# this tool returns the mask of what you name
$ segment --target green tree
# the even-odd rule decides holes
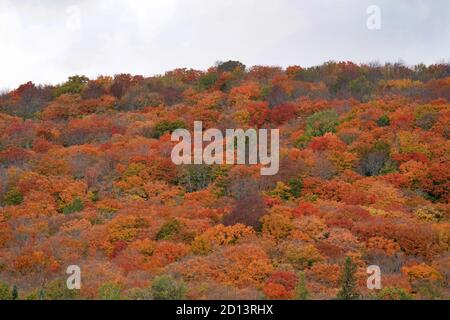
[[[0,282],[0,300],[12,300],[12,293],[10,288],[6,283]]]
[[[181,230],[182,226],[181,222],[175,219],[174,219],[170,221],[169,221],[164,224],[163,225],[158,232],[156,238],[158,240],[169,240],[171,239],[173,235],[178,234]]]
[[[359,298],[359,293],[357,287],[357,281],[355,275],[357,267],[354,263],[350,257],[347,257],[345,261],[344,267],[340,278],[341,288],[336,297],[341,300],[354,300]]]
[[[100,299],[105,300],[120,300],[121,298],[121,287],[118,285],[114,283],[104,283],[99,289],[99,295]]]
[[[349,82],[349,86],[352,96],[365,101],[369,100],[372,92],[373,90],[373,84],[364,76],[360,76],[359,78],[352,80]]]
[[[12,295],[12,300],[18,300],[19,296],[18,291],[18,289],[16,285],[13,286]]]
[[[68,289],[66,282],[64,278],[59,278],[52,281],[47,285],[45,287],[45,294],[44,299],[47,300],[70,300],[75,299],[77,294],[77,290],[72,290]]]
[[[161,276],[155,277],[152,283],[151,287],[152,295],[155,300],[180,300],[185,297],[186,289],[185,285],[182,283],[178,284],[171,276],[167,275],[163,275]]]
[[[26,300],[70,300],[77,299],[79,291],[75,290],[68,289],[66,283],[65,278],[58,278],[53,280],[49,283],[42,287],[38,288],[34,290],[25,297]],[[18,299],[18,291],[15,285],[12,291],[12,299],[14,300]]]
[[[167,132],[171,133],[177,129],[186,128],[186,124],[181,120],[167,121],[169,120],[164,120],[159,122],[154,126],[154,127],[152,131],[152,137],[155,138],[159,138]]]
[[[245,71],[246,66],[242,63],[238,61],[228,60],[230,61],[222,62],[218,62],[217,64],[217,68],[218,72],[232,72],[236,70],[243,71]]]
[[[217,81],[219,78],[219,77],[218,73],[214,72],[209,72],[205,74],[199,79],[199,84],[201,89],[208,89],[212,87]]]
[[[79,212],[83,210],[84,209],[84,205],[81,199],[79,198],[75,198],[72,202],[66,205],[62,208],[62,212],[67,215],[75,212]]]
[[[380,300],[412,300],[412,295],[406,292],[407,291],[403,288],[395,287],[386,287],[382,289],[376,294],[376,298]]]
[[[89,80],[86,76],[82,76],[76,75],[68,78],[68,81],[57,87],[55,89],[54,93],[55,97],[57,97],[63,94],[80,94],[86,86]]]
[[[187,165],[183,167],[182,175],[181,176],[179,182],[182,186],[184,186],[187,192],[193,192],[201,190],[207,188],[209,184],[213,182],[214,178],[214,173],[212,167],[207,165],[201,164],[193,164],[191,165]]]
[[[306,123],[306,135],[312,137],[321,136],[328,132],[336,132],[336,128],[339,123],[338,119],[339,117],[335,110],[326,110],[317,112],[307,118]]]
[[[377,120],[377,125],[381,127],[389,126],[390,124],[390,120],[388,116],[388,115],[385,114],[383,115],[379,118]]]
[[[299,280],[296,287],[295,288],[295,296],[297,300],[307,300],[310,298],[310,294],[306,286],[306,277],[304,272],[302,271],[298,273],[299,277]]]
[[[27,294],[28,295],[24,298],[27,300],[44,300],[45,298],[45,292],[43,288],[38,288]]]
[[[19,189],[17,188],[13,188],[6,192],[6,193],[4,197],[4,204],[7,205],[17,205],[22,203],[24,199],[23,195]]]
[[[291,178],[289,181],[290,192],[294,198],[296,198],[300,197],[302,189],[303,189],[303,180],[299,177],[297,178]]]

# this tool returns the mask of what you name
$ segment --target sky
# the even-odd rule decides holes
[[[82,74],[92,78],[120,73],[140,74],[147,76],[158,74],[181,67],[205,70],[217,61],[238,60],[249,66],[258,65],[271,65],[285,67],[290,65],[311,66],[331,60],[350,60],[358,63],[371,62],[402,61],[407,64],[450,62],[450,1],[444,0],[201,0],[0,0],[0,89],[12,89],[28,81],[43,84],[63,83],[69,75]],[[374,24],[367,24],[367,20],[379,22],[379,28],[373,28]],[[372,5],[378,6],[379,11],[366,10]]]

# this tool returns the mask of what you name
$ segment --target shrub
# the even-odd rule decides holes
[[[263,287],[263,291],[266,297],[270,299],[280,299],[284,300],[289,299],[292,297],[292,293],[287,290],[284,286],[278,283],[270,282]]]
[[[390,121],[389,117],[385,114],[383,115],[379,118],[377,120],[377,124],[379,127],[383,127],[388,126],[390,125]]]
[[[187,289],[183,283],[177,283],[171,276],[167,275],[163,275],[161,276],[155,277],[152,283],[151,288],[152,295],[155,300],[179,300],[184,299]]]
[[[130,289],[127,293],[127,298],[131,300],[151,300],[152,298],[151,289],[149,288],[132,288],[134,289]]]
[[[241,224],[237,224],[232,226],[226,226],[219,224],[209,229],[205,232],[195,238],[192,242],[191,247],[193,252],[197,254],[207,254],[211,252],[215,247],[226,245],[233,245],[237,243],[240,239],[255,234],[252,228]]]
[[[324,135],[325,133],[330,132],[335,133],[337,127],[339,123],[338,119],[338,115],[335,110],[326,110],[317,112],[307,118],[306,125],[306,135],[311,137],[315,137]]]
[[[303,180],[300,178],[291,178],[288,182],[290,188],[290,192],[293,197],[296,198],[300,197],[302,189],[303,189]]]
[[[295,146],[298,148],[305,148],[311,140],[311,137],[309,135],[305,134],[302,134],[295,142]]]
[[[165,223],[160,229],[157,234],[156,237],[157,240],[169,240],[174,236],[172,235],[178,234],[181,230],[182,226],[181,222],[175,219]]]
[[[66,282],[64,278],[59,278],[61,279],[56,279],[51,282],[47,285],[45,286],[44,291],[44,299],[49,300],[71,300],[76,298],[77,290],[71,290],[67,288]]]
[[[162,120],[164,121],[159,122],[154,126],[153,131],[153,138],[159,138],[167,132],[171,133],[177,129],[186,127],[184,121],[180,120],[171,121],[167,120]]]
[[[187,165],[183,168],[183,172],[180,180],[180,184],[184,186],[187,192],[193,192],[201,190],[206,188],[213,180],[213,171],[211,166],[200,164],[202,165],[197,165]]]
[[[284,215],[276,213],[272,213],[264,216],[261,218],[262,226],[262,233],[267,236],[272,237],[277,240],[285,238],[289,236],[291,232],[294,228],[294,226],[292,222],[289,218]]]
[[[445,210],[435,207],[428,205],[430,206],[423,206],[415,210],[415,215],[421,220],[431,222],[439,222],[445,219]]]
[[[412,300],[412,295],[408,294],[404,288],[394,287],[386,287],[382,289],[376,294],[376,298],[380,300]]]
[[[12,300],[13,298],[12,292],[10,288],[6,283],[0,282],[0,300]]]
[[[278,197],[283,200],[288,200],[292,198],[291,190],[289,186],[280,181],[278,181],[275,188],[269,193],[272,196]]]
[[[380,174],[382,170],[385,165],[390,159],[389,155],[385,152],[381,151],[374,151],[365,155],[360,161],[357,170],[361,175],[368,176],[376,176]]]
[[[439,117],[439,114],[436,112],[429,112],[431,113],[427,113],[423,114],[420,116],[415,120],[415,124],[419,127],[424,130],[430,130],[434,125],[437,121]]]
[[[299,272],[297,287],[296,285],[295,289],[295,298],[298,300],[307,300],[310,298],[310,294],[306,286],[306,277],[304,272]]]
[[[84,209],[84,205],[81,199],[79,198],[75,198],[71,203],[67,204],[62,208],[62,212],[66,215],[81,211]]]
[[[118,285],[114,283],[104,283],[99,289],[99,296],[101,300],[120,300],[121,298],[121,287]]]
[[[147,86],[143,85],[137,85],[129,88],[119,101],[118,107],[120,110],[131,111],[138,110],[148,106],[157,106],[163,103],[163,97],[157,92],[151,91]]]
[[[260,227],[260,218],[265,214],[266,210],[266,206],[260,194],[255,192],[248,195],[242,198],[237,200],[232,212],[224,217],[223,222],[224,225],[233,225],[239,223],[252,227],[257,231]]]
[[[299,269],[303,269],[311,266],[315,263],[319,261],[324,260],[318,249],[312,244],[308,244],[300,245],[296,243],[288,243],[284,249],[284,253],[289,263],[290,263],[295,267]]]
[[[4,199],[4,204],[7,205],[18,205],[22,203],[24,199],[23,195],[20,191],[20,190],[16,188],[12,188],[5,194]]]
[[[219,78],[219,75],[215,72],[211,72],[204,74],[199,80],[199,84],[201,89],[209,89],[216,83]]]

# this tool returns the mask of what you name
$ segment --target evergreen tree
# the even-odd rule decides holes
[[[18,289],[16,285],[13,286],[12,295],[12,300],[18,300]]]
[[[38,292],[38,300],[44,300],[45,298],[45,294],[44,289],[40,288]]]
[[[341,300],[354,300],[359,298],[359,296],[355,274],[357,268],[350,257],[347,257],[345,261],[344,268],[342,272],[340,282],[341,280],[341,288],[336,297]]]
[[[298,300],[307,300],[310,298],[310,294],[307,288],[306,287],[306,280],[305,273],[302,271],[303,272],[299,272],[299,280],[297,285],[295,289],[295,293],[297,301]]]

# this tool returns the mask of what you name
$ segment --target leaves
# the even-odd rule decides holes
[[[0,296],[10,298],[15,287],[15,297],[34,299],[127,299],[218,298],[318,299],[345,298],[408,299],[441,298],[448,294],[446,276],[450,267],[447,255],[450,246],[449,207],[449,67],[444,64],[408,67],[400,63],[375,66],[348,62],[330,62],[314,67],[291,66],[286,68],[262,66],[247,67],[237,61],[225,61],[207,70],[176,69],[159,76],[146,77],[121,74],[90,79],[75,75],[57,86],[42,86],[29,82],[0,96],[0,279]],[[280,167],[277,175],[261,177],[258,165],[205,165],[175,166],[170,157],[172,146],[169,134],[179,128],[192,128],[193,121],[203,120],[204,128],[280,129]],[[383,271],[383,289],[374,294],[362,288],[365,266],[377,264]],[[83,269],[83,286],[76,296],[64,289],[63,272],[72,263]]]

